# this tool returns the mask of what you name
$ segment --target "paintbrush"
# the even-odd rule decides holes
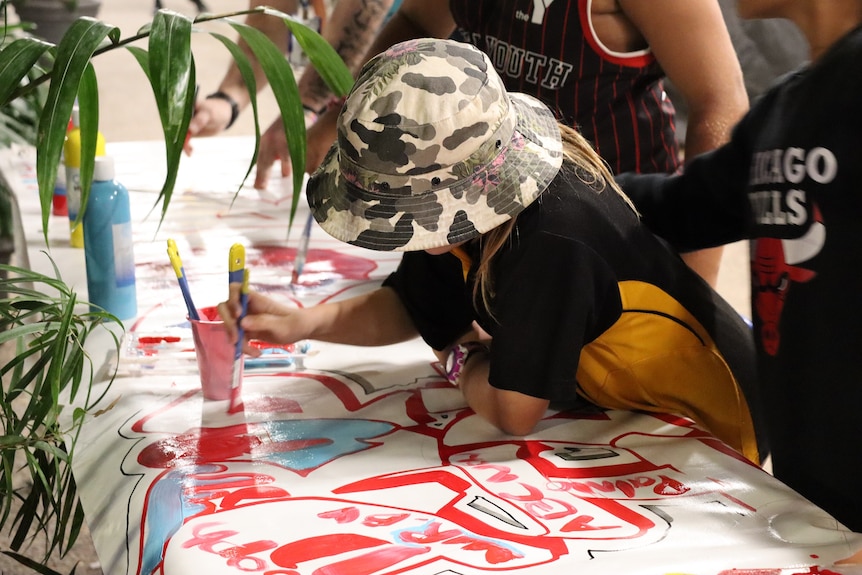
[[[192,300],[185,271],[174,239],[167,239],[167,252],[172,266],[175,272],[179,286],[181,290],[190,319],[196,321],[200,319],[199,314]]]
[[[234,356],[233,374],[229,409],[230,414],[237,411],[242,407],[240,398],[243,361],[242,353],[244,336],[244,332],[241,323],[247,312],[248,290],[248,271],[245,267],[245,248],[239,243],[232,245],[229,252],[229,284],[240,283],[240,302],[241,310],[237,322],[237,339]]]
[[[303,270],[306,260],[309,244],[310,236],[312,229],[313,217],[310,213],[309,215],[299,241],[293,268],[291,282],[292,286],[298,284],[300,276]]]

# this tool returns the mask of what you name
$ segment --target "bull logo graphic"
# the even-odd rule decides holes
[[[763,348],[767,354],[774,356],[778,353],[780,342],[779,325],[788,291],[792,283],[805,283],[817,276],[815,271],[800,266],[817,255],[821,250],[825,242],[826,231],[819,209],[814,206],[814,220],[808,232],[802,237],[794,239],[762,238],[758,240],[752,268],[752,275],[756,291],[754,297],[755,311],[761,320],[760,337]]]

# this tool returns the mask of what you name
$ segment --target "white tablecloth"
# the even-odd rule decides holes
[[[683,418],[624,412],[549,413],[531,436],[520,438],[503,435],[468,410],[459,391],[449,386],[434,368],[434,355],[419,341],[380,348],[359,348],[311,342],[307,354],[275,356],[270,364],[248,365],[243,383],[243,411],[228,415],[225,403],[202,400],[182,298],[165,251],[167,237],[176,240],[199,308],[226,297],[228,247],[236,241],[246,245],[252,287],[306,306],[371,290],[397,265],[398,255],[374,253],[340,244],[314,229],[306,271],[298,288],[289,285],[297,237],[308,212],[304,201],[289,239],[286,226],[290,192],[277,180],[266,195],[245,187],[231,208],[232,196],[245,173],[252,148],[249,138],[197,140],[195,156],[184,160],[173,203],[160,227],[157,213],[149,214],[165,172],[160,142],[109,144],[120,180],[132,191],[139,317],[130,321],[115,380],[103,405],[112,408],[86,422],[75,456],[75,477],[105,574],[259,573],[264,574],[475,574],[501,571],[521,574],[776,575],[861,572],[859,567],[835,565],[862,550],[862,535],[847,532],[826,514]],[[83,252],[68,247],[67,222],[54,216],[49,229],[51,253],[67,281],[87,297]],[[30,196],[21,201],[32,266],[48,271],[37,208]],[[19,195],[33,193],[23,159]]]

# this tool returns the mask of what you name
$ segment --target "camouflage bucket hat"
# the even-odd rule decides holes
[[[525,94],[508,93],[486,55],[471,45],[448,40],[420,39],[396,45],[366,63],[344,104],[338,120],[338,138],[321,166],[311,177],[306,188],[311,212],[324,230],[337,239],[369,249],[411,251],[440,247],[469,240],[511,219],[532,202],[548,187],[562,164],[562,148],[557,120],[544,104]]]

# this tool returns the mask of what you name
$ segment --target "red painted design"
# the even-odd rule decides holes
[[[355,551],[389,544],[387,540],[348,533],[335,533],[301,539],[279,547],[269,556],[276,566],[296,569],[300,564],[317,559],[333,557],[341,553],[355,552]]]

